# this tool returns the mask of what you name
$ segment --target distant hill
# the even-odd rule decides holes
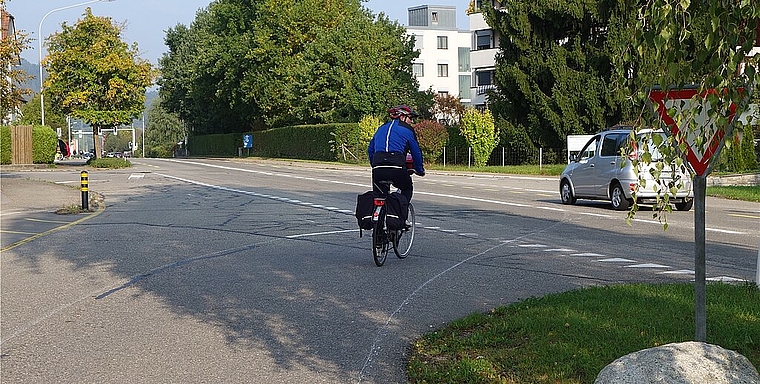
[[[38,93],[40,88],[39,73],[39,66],[26,60],[22,58],[20,68],[29,75],[32,77],[22,84],[22,88],[27,88],[31,90],[35,93]]]

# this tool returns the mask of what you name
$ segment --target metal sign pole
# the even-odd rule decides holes
[[[706,283],[705,220],[706,196],[706,176],[695,175],[693,184],[694,196],[694,219],[695,241],[695,341],[702,342],[706,342]]]

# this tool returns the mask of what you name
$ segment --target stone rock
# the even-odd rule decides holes
[[[674,343],[643,350],[626,355],[612,362],[601,371],[595,380],[595,384],[645,384],[649,383],[680,384],[760,384],[760,374],[747,358],[733,351],[714,345],[698,342],[685,342],[683,343]]]

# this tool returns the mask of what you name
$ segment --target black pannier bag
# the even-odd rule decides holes
[[[373,229],[373,223],[372,219],[374,208],[374,199],[376,195],[373,191],[369,191],[359,195],[358,194],[355,214],[359,228],[367,230]]]
[[[405,196],[398,192],[394,192],[389,194],[385,201],[386,217],[386,224],[389,229],[394,230],[399,230],[404,228],[408,214],[408,208],[409,204]]]

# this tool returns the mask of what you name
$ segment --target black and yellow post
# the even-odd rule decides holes
[[[88,171],[82,171],[80,175],[81,179],[81,185],[82,207],[83,210],[89,210],[89,206],[88,201],[89,201],[88,194],[89,189],[88,186]]]

